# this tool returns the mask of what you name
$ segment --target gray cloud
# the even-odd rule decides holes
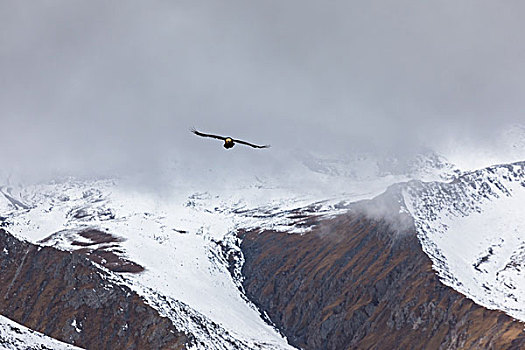
[[[262,166],[277,158],[280,150],[297,147],[323,151],[357,149],[391,150],[402,153],[424,144],[434,144],[451,138],[466,137],[486,143],[496,128],[524,121],[525,107],[525,43],[521,37],[525,29],[522,19],[525,7],[522,1],[495,2],[486,0],[446,1],[304,1],[182,1],[118,2],[96,1],[43,1],[39,2],[5,1],[0,4],[0,110],[2,131],[0,159],[4,167],[34,174],[75,173],[92,174],[154,168],[167,157],[179,159],[207,159],[211,167],[232,166]],[[187,131],[189,126],[274,145],[265,155],[235,148],[233,153],[194,137]]]

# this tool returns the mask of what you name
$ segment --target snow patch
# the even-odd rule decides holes
[[[78,333],[82,332],[81,331],[81,330],[78,326],[77,328],[77,323],[76,319],[74,319],[71,324],[71,325],[75,330]]]

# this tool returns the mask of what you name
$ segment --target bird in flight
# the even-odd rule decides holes
[[[198,131],[194,128],[192,128],[191,131],[194,134],[198,136],[219,139],[224,141],[224,145],[223,146],[227,149],[229,149],[233,147],[236,143],[246,145],[255,148],[268,148],[271,146],[269,145],[257,145],[244,141],[232,138],[233,137],[227,137],[216,135],[203,133]]]

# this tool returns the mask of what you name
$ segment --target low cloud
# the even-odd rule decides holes
[[[277,167],[283,149],[300,148],[306,151],[344,153],[353,150],[405,154],[421,146],[432,146],[463,138],[473,140],[473,144],[490,144],[494,131],[524,121],[525,99],[525,44],[521,37],[525,28],[521,16],[525,9],[524,2],[464,1],[333,1],[321,3],[316,1],[212,2],[131,1],[117,5],[103,1],[77,2],[64,1],[24,2],[3,2],[0,6],[0,68],[2,83],[0,88],[1,154],[2,167],[35,178],[59,174],[96,175],[142,171],[159,172],[165,159],[175,159],[183,163],[197,160],[210,168]],[[191,127],[273,145],[266,155],[238,147],[228,153],[212,140],[200,140],[187,131]]]

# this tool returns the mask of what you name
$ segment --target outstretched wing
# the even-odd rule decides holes
[[[236,143],[247,145],[254,148],[260,148],[258,149],[264,148],[268,148],[271,146],[269,145],[257,145],[244,141],[236,139],[234,139],[232,140]]]
[[[193,129],[192,127],[191,132],[198,136],[204,137],[208,137],[217,139],[224,140],[227,138],[222,136],[216,135],[203,133],[198,131],[194,128]]]

